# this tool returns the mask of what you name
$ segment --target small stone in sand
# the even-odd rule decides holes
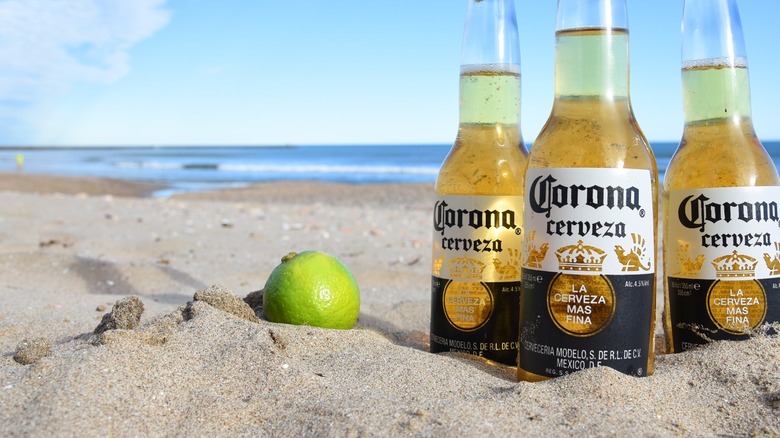
[[[194,301],[201,301],[221,310],[247,320],[254,322],[259,322],[259,320],[250,306],[246,302],[236,295],[230,290],[219,285],[212,285],[209,289],[197,291],[194,296]]]
[[[768,394],[767,397],[767,401],[769,405],[770,406],[774,409],[776,410],[780,410],[780,391],[777,392]]]
[[[144,308],[142,301],[137,296],[130,296],[116,302],[113,307],[111,312],[105,314],[99,325],[94,329],[93,334],[98,335],[109,330],[122,329],[131,330],[138,327]]]
[[[244,302],[245,302],[256,312],[262,310],[263,304],[263,298],[264,290],[260,290],[251,292],[244,298]]]
[[[13,358],[18,364],[26,365],[34,363],[43,357],[48,356],[51,351],[51,344],[46,338],[28,338],[21,341],[17,346]]]

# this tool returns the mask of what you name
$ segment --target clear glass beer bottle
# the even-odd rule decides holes
[[[629,375],[644,376],[652,374],[655,300],[657,197],[657,171],[653,154],[633,115],[629,97],[629,45],[626,0],[559,0],[556,35],[555,78],[555,98],[551,115],[531,149],[525,179],[524,238],[518,380],[538,381],[597,366],[608,366]]]
[[[462,47],[460,81],[459,127],[454,145],[442,165],[435,185],[430,348],[432,352],[456,351],[476,355],[497,363],[515,366],[517,359],[518,321],[520,286],[520,256],[522,236],[522,178],[527,156],[520,129],[520,62],[519,41],[513,0],[470,0]]]
[[[739,13],[735,0],[685,0],[682,27],[682,81],[685,124],[682,139],[669,165],[664,179],[663,206],[665,301],[664,324],[669,352],[679,352],[716,339],[743,339],[765,322],[780,321],[780,233],[778,214],[780,199],[780,182],[775,166],[755,134],[752,122],[747,60]]]

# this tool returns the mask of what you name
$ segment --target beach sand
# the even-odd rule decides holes
[[[449,436],[469,434],[484,436],[717,436],[780,436],[780,338],[765,336],[742,342],[717,342],[696,350],[674,355],[657,354],[654,376],[636,379],[605,368],[595,368],[541,383],[516,383],[512,370],[488,365],[462,354],[429,354],[431,216],[431,184],[358,186],[317,183],[270,183],[224,192],[194,193],[163,199],[144,197],[156,187],[124,182],[7,174],[0,177],[0,436]],[[243,297],[262,288],[268,275],[286,252],[316,249],[336,255],[353,271],[361,287],[362,305],[357,327],[344,331],[278,324],[250,318],[234,308],[209,305],[208,294]],[[120,299],[126,301],[122,316],[101,325],[103,318]],[[97,325],[112,328],[94,336]]]

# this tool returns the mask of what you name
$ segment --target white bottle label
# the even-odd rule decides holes
[[[522,196],[471,196],[437,195],[434,207],[433,274],[443,278],[479,281],[520,281],[519,253],[522,240]]]
[[[524,267],[549,271],[569,271],[582,275],[639,274],[655,271],[654,227],[652,185],[649,171],[633,169],[606,169],[568,168],[564,169],[528,169],[526,177],[526,203],[525,219],[526,237]]]
[[[765,322],[780,322],[780,187],[731,187],[676,190],[670,192],[666,244],[666,283],[672,332],[668,333],[675,351],[682,351],[715,339],[743,339]]]
[[[780,187],[734,187],[726,188],[692,189],[671,191],[669,195],[668,247],[671,268],[667,275],[706,279],[748,277],[760,279],[780,275]]]
[[[653,315],[655,290],[655,202],[650,171],[633,169],[548,168],[544,169],[528,169],[526,176],[524,219],[526,235],[524,240],[520,326],[519,369],[539,376],[554,377],[597,366],[609,366],[624,373],[637,376],[647,375],[652,353]]]

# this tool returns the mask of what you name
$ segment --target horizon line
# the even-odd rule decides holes
[[[120,144],[111,144],[107,145],[97,144],[67,145],[12,145],[8,144],[0,145],[0,150],[11,150],[54,149],[58,148],[67,149],[97,149],[146,148],[150,149],[165,148],[213,148],[217,147],[232,148],[284,148],[307,147],[329,147],[336,146],[359,147],[417,146],[435,146],[452,145],[453,141],[447,142],[402,142],[380,143],[371,142],[361,143],[352,142],[348,143],[306,143],[252,144],[248,143],[230,144]],[[648,141],[651,146],[655,143],[679,143],[679,140],[669,140],[657,139]],[[761,142],[780,142],[780,139],[766,139]],[[532,142],[525,142],[525,146],[532,146]]]

